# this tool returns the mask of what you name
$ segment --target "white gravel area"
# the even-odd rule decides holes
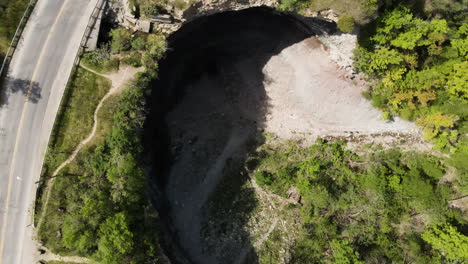
[[[356,47],[357,41],[357,34],[342,33],[338,33],[340,34],[318,36],[318,39],[327,47],[329,58],[336,63],[339,67],[347,69],[351,72],[353,63],[353,51]]]
[[[306,135],[310,135],[309,139],[314,140],[317,136],[334,135],[342,135],[350,132],[364,134],[372,134],[388,132],[392,133],[415,134],[420,133],[414,124],[397,118],[392,122],[382,120],[380,111],[372,107],[369,100],[362,97],[361,92],[365,89],[357,81],[346,78],[339,67],[327,53],[327,49],[314,36],[301,42],[284,49],[279,55],[273,56],[265,66],[263,72],[266,77],[264,83],[266,93],[269,98],[266,119],[264,124],[265,130],[286,139],[293,139],[302,138]],[[342,61],[347,61],[343,57]]]

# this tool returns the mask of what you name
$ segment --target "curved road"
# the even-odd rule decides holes
[[[37,187],[35,183],[39,178],[49,138],[64,89],[73,66],[73,62],[90,17],[97,0],[39,0],[28,22],[10,65],[10,69],[5,82],[1,88],[0,107],[0,264],[34,264],[38,253],[32,238],[32,210]]]

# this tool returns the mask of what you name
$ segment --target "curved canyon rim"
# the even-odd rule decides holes
[[[250,217],[256,200],[252,199],[252,205],[243,208],[243,213],[229,217],[216,217],[209,208],[220,182],[237,177],[238,186],[249,180],[243,168],[249,153],[262,143],[266,132],[284,139],[300,139],[309,144],[319,136],[339,135],[346,131],[367,134],[387,132],[400,133],[414,133],[415,129],[412,124],[399,120],[389,123],[381,120],[379,111],[373,108],[360,94],[362,90],[350,80],[343,78],[337,66],[329,57],[326,48],[315,36],[324,33],[333,33],[335,27],[333,23],[318,19],[308,19],[307,23],[291,15],[284,14],[263,6],[237,11],[231,11],[199,18],[188,23],[169,37],[169,48],[165,58],[160,62],[159,79],[154,81],[150,103],[150,112],[146,121],[145,144],[151,156],[153,183],[159,196],[155,199],[166,227],[165,246],[178,248],[185,259],[192,263],[256,263],[254,236],[260,231],[251,228]],[[182,258],[169,253],[171,259]]]

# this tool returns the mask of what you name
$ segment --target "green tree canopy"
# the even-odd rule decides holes
[[[457,261],[461,262],[468,261],[468,237],[458,232],[456,228],[446,223],[443,224],[435,225],[424,232],[421,236],[423,240],[430,244],[432,248],[438,251],[443,256],[449,260],[453,261]]]

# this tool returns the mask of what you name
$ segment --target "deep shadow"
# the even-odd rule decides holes
[[[257,203],[253,190],[244,187],[249,178],[243,168],[250,152],[263,142],[263,125],[268,107],[268,101],[263,84],[267,81],[262,71],[269,59],[286,48],[314,35],[335,29],[334,23],[311,18],[306,23],[294,16],[278,12],[270,8],[258,7],[235,12],[231,11],[199,18],[186,24],[178,31],[169,37],[169,49],[165,58],[160,63],[159,80],[154,81],[145,128],[144,146],[151,168],[150,186],[153,203],[160,213],[162,221],[162,237],[164,250],[174,263],[233,263],[242,252],[248,251],[244,263],[257,263],[258,258],[252,248],[251,239],[245,228],[235,229],[236,242],[223,243],[222,236],[231,231],[229,227],[233,221],[244,226]],[[202,233],[214,232],[216,250],[226,252],[226,258],[214,259],[210,257],[210,252],[204,248],[202,254],[194,253],[192,242],[183,238],[186,234],[176,228],[177,215],[186,217],[180,221],[189,229],[193,219],[210,211],[207,206],[214,201],[228,209],[240,191],[244,205],[234,217],[215,215],[223,210],[222,206],[208,215],[222,220],[212,224],[204,219]],[[206,191],[212,178],[217,180],[206,201],[192,193],[199,190]],[[201,212],[185,216],[184,206],[197,208]],[[200,200],[204,203],[192,205]]]
[[[9,77],[7,77],[1,82],[0,93],[0,107],[8,104],[10,95],[17,93],[21,93],[25,96],[29,96],[27,98],[29,102],[36,103],[41,99],[41,88],[37,82],[32,82],[29,80],[18,79]]]

